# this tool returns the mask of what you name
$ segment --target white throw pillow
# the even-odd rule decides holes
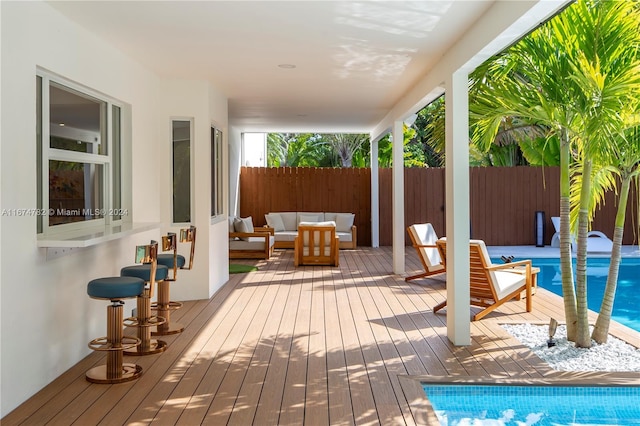
[[[253,233],[254,229],[251,216],[244,218],[236,218],[234,221],[234,227],[236,232],[247,233]],[[249,237],[241,237],[242,240],[247,241]]]
[[[274,228],[275,233],[276,232],[283,231],[285,230],[285,226],[281,216],[277,213],[270,213],[265,215],[265,219],[267,223],[268,226]]]
[[[354,222],[355,214],[349,213],[340,213],[336,215],[336,232],[351,232],[351,228]]]

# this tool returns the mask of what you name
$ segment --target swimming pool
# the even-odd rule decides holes
[[[615,300],[612,315],[612,319],[635,330],[640,332],[640,258],[623,258],[620,267]],[[589,258],[587,264],[587,288],[588,308],[596,312],[599,311],[605,288],[610,260],[609,258]],[[541,269],[538,275],[538,285],[558,295],[562,295],[562,285],[559,258],[532,258],[532,265]],[[493,263],[502,263],[501,259],[492,259]],[[575,272],[575,257],[574,259],[574,274]]]
[[[504,385],[427,384],[423,384],[423,388],[441,426],[456,426],[533,425],[537,426],[622,425],[640,425],[640,387],[554,386]]]

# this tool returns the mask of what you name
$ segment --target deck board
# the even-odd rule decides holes
[[[85,382],[84,371],[103,362],[104,354],[93,352],[1,420],[3,425],[85,425],[89,424],[166,425],[224,424],[235,425],[300,425],[421,424],[425,417],[416,402],[422,390],[404,379],[408,376],[464,376],[538,378],[549,375],[553,371],[527,348],[513,339],[499,324],[503,322],[548,323],[551,315],[563,322],[561,298],[539,288],[534,298],[534,312],[526,313],[524,301],[510,301],[480,321],[471,323],[472,345],[456,348],[447,338],[445,310],[435,315],[431,308],[446,297],[444,275],[408,282],[393,273],[391,248],[341,250],[340,267],[311,266],[294,268],[292,250],[277,250],[272,259],[242,262],[259,266],[259,271],[234,275],[211,299],[185,302],[184,307],[172,313],[172,319],[187,326],[182,334],[158,337],[170,345],[164,353],[142,357],[125,357],[126,362],[135,362],[144,367],[144,375],[136,381],[117,385],[96,385]],[[628,341],[639,340],[637,333],[614,322],[610,331]],[[406,249],[408,275],[419,271],[421,266],[412,248]]]

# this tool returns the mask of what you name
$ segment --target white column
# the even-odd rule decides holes
[[[370,150],[371,178],[371,241],[372,247],[379,247],[379,178],[378,155],[378,140],[371,139]]]
[[[393,126],[392,133],[393,140],[392,145],[392,200],[393,204],[392,208],[393,234],[392,240],[393,250],[393,272],[396,274],[401,274],[405,272],[405,257],[404,234],[405,230],[404,221],[404,170],[403,147],[404,140],[403,125],[403,121],[395,121]]]
[[[470,233],[469,170],[468,73],[463,70],[457,70],[446,82],[445,95],[446,123],[446,213],[447,259],[447,336],[454,345],[470,345],[470,302],[469,243]]]

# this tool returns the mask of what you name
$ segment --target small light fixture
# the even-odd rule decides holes
[[[65,123],[61,123],[63,122],[59,123],[60,128],[61,127],[64,127],[65,125]]]
[[[548,349],[549,348],[556,346],[556,342],[554,339],[554,335],[555,335],[558,324],[557,320],[553,318],[550,319],[549,330],[549,338],[547,342]]]
[[[297,66],[293,64],[283,63],[284,64],[279,64],[278,67],[284,69],[295,69],[296,67]]]

